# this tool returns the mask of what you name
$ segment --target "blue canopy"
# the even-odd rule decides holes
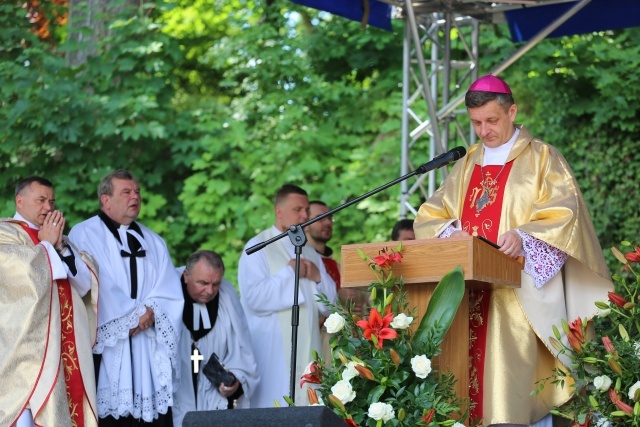
[[[640,1],[634,0],[593,0],[550,34],[548,37],[557,37],[576,34],[583,34],[598,31],[612,30],[640,26]],[[524,8],[504,12],[511,32],[512,41],[517,42],[527,41],[576,4],[577,2],[564,3],[546,6]]]
[[[363,1],[368,1],[370,13],[366,24],[386,30],[391,31],[391,5],[377,0],[291,0],[295,3],[321,10],[353,20],[362,22],[364,11],[364,6]]]

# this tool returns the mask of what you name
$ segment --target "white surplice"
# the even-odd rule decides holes
[[[172,404],[173,380],[177,379],[177,350],[182,311],[184,302],[179,279],[163,239],[151,230],[138,223],[143,236],[125,226],[120,226],[118,232],[122,243],[118,242],[101,219],[95,216],[73,227],[69,235],[71,241],[94,257],[99,266],[100,295],[98,305],[98,333],[93,352],[102,355],[97,390],[98,416],[102,418],[110,415],[116,418],[131,415],[135,418],[150,422],[160,414],[165,414]],[[139,240],[146,255],[137,259],[138,284],[137,299],[131,299],[130,260],[121,256],[121,250],[129,252],[126,233],[131,233]],[[153,309],[155,320],[154,326],[130,338],[129,331],[138,326],[140,317],[146,312],[146,306]]]
[[[274,407],[274,399],[284,406],[283,396],[289,395],[291,347],[291,314],[294,297],[294,269],[287,264],[291,259],[295,259],[295,248],[288,237],[285,237],[248,256],[243,250],[239,263],[238,278],[242,303],[251,333],[252,343],[260,377],[260,381],[252,399],[252,407]],[[306,389],[297,387],[306,366],[312,361],[312,350],[321,351],[319,316],[331,314],[329,308],[317,302],[316,295],[324,292],[330,302],[335,302],[337,295],[335,283],[328,274],[318,253],[311,247],[303,246],[302,257],[313,262],[320,271],[321,279],[319,284],[307,279],[300,279],[299,299],[300,311],[295,381],[296,393],[296,405],[308,405]],[[275,226],[260,233],[246,244],[245,249],[282,233]]]
[[[231,371],[242,384],[243,394],[237,401],[236,408],[247,408],[251,406],[251,398],[259,380],[256,363],[253,354],[248,326],[238,297],[235,289],[231,283],[223,279],[219,289],[219,300],[217,318],[213,327],[209,333],[194,343],[204,358],[199,367],[197,390],[197,399],[194,395],[193,378],[192,346],[193,341],[190,332],[185,325],[181,322],[181,335],[179,348],[180,368],[180,385],[174,392],[174,404],[172,408],[174,426],[181,426],[186,412],[200,410],[227,410],[228,402],[203,374],[202,369],[214,351],[227,370]],[[212,324],[215,319],[210,319]]]

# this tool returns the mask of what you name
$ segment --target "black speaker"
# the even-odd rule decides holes
[[[280,427],[344,427],[346,424],[342,418],[324,406],[294,407],[268,408],[242,409],[207,411],[193,411],[186,414],[183,423],[183,427]]]

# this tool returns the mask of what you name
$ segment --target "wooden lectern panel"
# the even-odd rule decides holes
[[[402,250],[403,262],[395,265],[394,274],[402,276],[406,283],[437,283],[447,273],[460,264],[463,268],[465,280],[469,289],[494,289],[508,287],[519,287],[522,264],[478,239],[469,236],[451,238],[404,241]],[[375,279],[368,266],[357,253],[358,248],[371,257],[377,256],[382,248],[396,248],[399,242],[385,242],[348,245],[342,246],[341,259],[341,287],[368,287]]]
[[[505,255],[481,240],[469,236],[452,238],[405,241],[402,248],[403,262],[394,266],[394,275],[403,277],[411,309],[416,308],[416,318],[412,327],[415,331],[425,313],[430,299],[437,284],[443,276],[458,266],[462,266],[467,289],[453,322],[442,343],[442,354],[433,360],[434,366],[441,372],[451,371],[457,379],[456,392],[462,398],[468,398],[469,380],[468,376],[469,364],[468,356],[469,336],[469,289],[487,290],[520,287],[522,262]],[[341,287],[365,288],[375,281],[375,277],[366,262],[361,259],[357,252],[358,248],[372,258],[378,255],[382,248],[396,248],[399,242],[384,242],[342,246],[341,259]]]

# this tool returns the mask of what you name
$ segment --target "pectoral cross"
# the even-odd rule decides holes
[[[189,358],[192,360],[193,364],[193,371],[196,375],[199,371],[199,366],[200,362],[204,360],[204,356],[203,355],[199,353],[198,347],[194,347],[192,356]]]

